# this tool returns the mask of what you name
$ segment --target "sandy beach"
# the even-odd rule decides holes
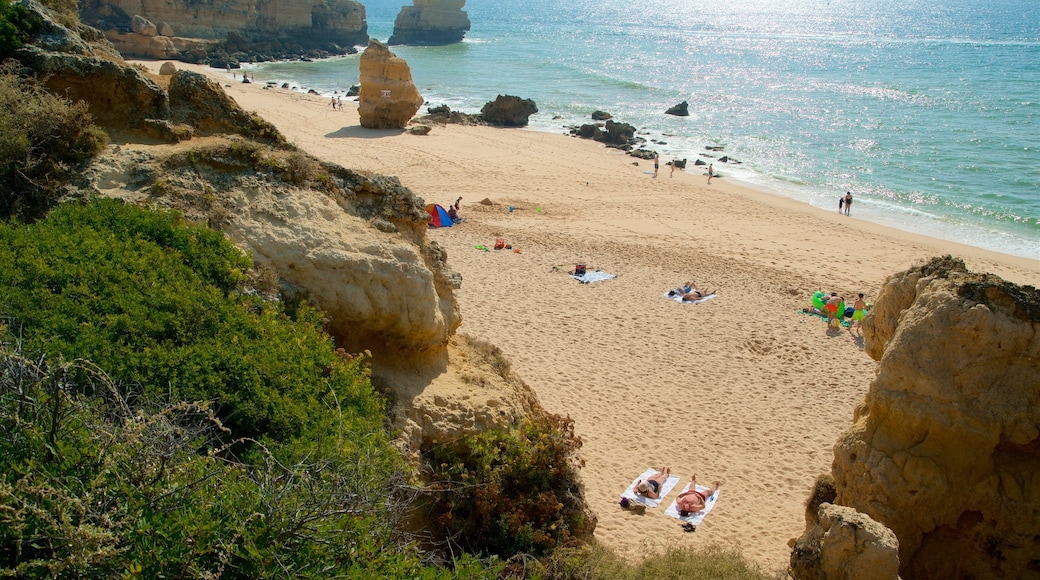
[[[464,321],[459,331],[498,345],[549,411],[573,417],[582,440],[587,499],[599,518],[596,536],[606,545],[630,557],[671,544],[736,546],[767,571],[783,570],[789,558],[788,540],[803,531],[803,505],[815,476],[830,470],[833,445],[873,378],[875,363],[864,353],[862,338],[848,330],[829,330],[822,319],[801,313],[815,290],[837,291],[851,301],[859,291],[872,301],[886,276],[943,253],[962,257],[971,270],[992,272],[1019,284],[1040,285],[1040,261],[1004,255],[886,228],[849,217],[743,187],[723,177],[708,184],[701,166],[671,174],[664,158],[658,178],[652,177],[653,164],[567,135],[485,127],[435,126],[428,136],[360,127],[354,100],[344,101],[345,111],[333,110],[325,98],[256,83],[242,84],[220,70],[175,63],[211,76],[241,105],[276,125],[293,144],[320,158],[351,168],[396,176],[419,197],[447,206],[460,196],[463,222],[452,228],[431,229],[428,236],[447,249],[450,265],[464,277],[457,295]],[[694,472],[701,482],[723,481],[719,502],[695,533],[686,533],[664,511]],[[668,466],[684,479],[661,506],[640,514],[620,508],[617,500],[635,476],[650,467]],[[700,304],[680,304],[662,295],[689,279],[718,297]],[[579,263],[617,276],[613,279],[582,285],[568,274]],[[516,250],[484,250],[502,238]],[[154,72],[162,62],[141,62]]]

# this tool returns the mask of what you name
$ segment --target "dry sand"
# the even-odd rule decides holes
[[[464,318],[460,331],[500,346],[549,411],[573,417],[582,440],[587,499],[599,517],[596,537],[628,558],[671,544],[735,546],[768,571],[783,570],[789,558],[788,540],[802,532],[804,503],[815,476],[830,470],[833,445],[867,390],[875,368],[856,333],[828,329],[821,319],[800,313],[815,290],[836,291],[850,298],[862,291],[872,300],[886,276],[943,253],[963,257],[971,270],[993,272],[1019,284],[1040,285],[1040,263],[902,232],[748,189],[723,178],[708,184],[700,166],[670,175],[666,164],[656,179],[646,173],[653,165],[592,142],[562,135],[485,127],[435,126],[429,136],[360,128],[354,100],[344,101],[346,111],[331,110],[327,98],[232,81],[223,71],[179,64],[212,75],[239,104],[275,124],[295,144],[320,158],[352,168],[395,176],[425,201],[448,205],[461,195],[464,224],[429,231],[429,237],[448,249],[450,265],[464,276],[457,296]],[[719,502],[695,533],[686,533],[663,512],[676,493],[642,515],[618,507],[619,494],[644,468],[664,465],[683,477],[679,490],[694,471],[702,482],[724,481]],[[687,279],[719,295],[704,304],[682,305],[661,296]],[[567,274],[578,263],[618,275],[612,280],[582,285]],[[474,245],[491,246],[499,237],[520,251],[480,251]],[[161,62],[143,62],[155,72]]]

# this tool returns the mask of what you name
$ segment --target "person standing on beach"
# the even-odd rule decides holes
[[[654,172],[653,177],[656,178],[658,177],[659,165],[659,155],[655,153],[654,164]]]
[[[863,293],[859,293],[857,298],[853,303],[854,312],[852,316],[852,323],[849,328],[850,332],[854,328],[862,333],[861,328],[866,309],[866,305]]]
[[[713,168],[713,164],[709,164],[709,165],[707,173],[708,177],[707,182],[709,185],[711,182],[711,180],[714,175]]]
[[[841,214],[843,210],[844,200],[845,199],[843,196],[839,196],[839,214]]]
[[[840,329],[841,323],[841,317],[839,313],[840,309],[843,308],[844,300],[843,298],[838,296],[836,292],[831,292],[830,297],[826,303],[826,310],[827,314],[828,328],[836,327]]]
[[[850,216],[850,210],[853,199],[851,192],[847,192],[844,198],[844,212],[846,216]]]
[[[676,161],[674,158],[671,162],[670,177],[671,179],[674,175],[674,174],[676,167]]]

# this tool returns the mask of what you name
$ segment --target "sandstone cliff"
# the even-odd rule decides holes
[[[142,51],[173,50],[183,51],[198,48],[197,44],[183,39],[224,40],[230,35],[238,35],[250,41],[270,41],[289,38],[305,47],[333,47],[337,49],[367,43],[368,38],[365,6],[352,0],[233,0],[219,3],[184,0],[88,0],[80,4],[81,16],[85,22],[103,30],[119,46],[136,54]],[[155,24],[155,32],[132,26],[135,16]]]
[[[996,276],[966,272],[963,262],[946,256],[889,278],[880,292],[874,310],[864,322],[866,352],[879,362],[877,374],[851,428],[837,442],[833,467],[837,504],[854,508],[890,528],[898,536],[900,571],[903,578],[998,578],[1040,574],[1040,292],[1003,281]]]
[[[273,290],[288,300],[308,300],[328,314],[327,329],[348,352],[371,352],[374,382],[386,390],[394,402],[392,417],[405,451],[414,454],[422,446],[450,441],[466,433],[513,425],[541,411],[532,393],[511,371],[496,348],[453,336],[462,319],[453,292],[461,280],[448,266],[445,251],[426,239],[428,217],[419,198],[392,177],[359,173],[319,161],[286,145],[274,127],[240,108],[216,83],[188,70],[160,78],[126,65],[98,31],[84,25],[70,31],[34,0],[26,0],[41,32],[15,55],[26,66],[47,75],[50,89],[87,102],[100,125],[129,137],[146,134],[171,144],[114,146],[69,187],[83,195],[104,194],[132,202],[178,209],[188,218],[225,231],[254,258]]]
[[[384,44],[372,39],[361,56],[359,66],[359,79],[360,83],[358,111],[361,125],[367,128],[383,129],[388,128],[404,128],[423,104],[424,100],[413,83],[409,66],[404,60],[396,56]]]
[[[467,13],[461,9],[465,6],[465,0],[413,0],[413,6],[403,6],[396,19],[393,33],[387,44],[392,45],[441,45],[461,42],[471,26]]]
[[[89,189],[128,201],[175,208],[189,219],[221,229],[252,256],[271,281],[257,286],[290,301],[305,299],[326,312],[328,329],[347,352],[371,352],[374,384],[392,400],[391,420],[403,453],[415,459],[421,448],[450,442],[466,434],[516,425],[543,412],[531,390],[512,372],[502,353],[491,345],[454,334],[462,319],[453,292],[461,280],[447,265],[445,251],[425,238],[428,218],[420,199],[393,177],[363,174],[326,164],[290,148],[264,146],[242,139],[216,136],[173,146],[107,152],[91,168]]]

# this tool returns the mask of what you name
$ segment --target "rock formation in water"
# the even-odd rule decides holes
[[[403,6],[396,19],[393,33],[387,44],[392,45],[441,45],[457,43],[462,41],[466,32],[470,30],[471,25],[466,12],[462,10],[466,0],[413,0],[413,6]]]
[[[410,69],[405,61],[395,55],[384,44],[372,39],[360,58],[360,73],[359,108],[360,122],[363,127],[378,129],[394,128],[401,129],[405,127],[422,105],[424,101],[412,80]]]
[[[486,123],[493,126],[514,127],[524,127],[528,125],[529,117],[539,111],[533,100],[509,95],[498,95],[494,101],[489,101],[482,107],[481,116]]]
[[[889,278],[878,296],[874,310],[864,321],[865,351],[880,364],[863,404],[855,412],[854,425],[841,436],[834,449],[835,504],[851,507],[893,530],[899,541],[900,575],[904,578],[998,578],[1040,574],[1040,293],[1034,287],[1013,285],[993,275],[968,273],[962,261],[946,256]]]
[[[232,0],[220,3],[197,2],[193,0],[86,0],[79,6],[83,21],[102,30],[124,55],[157,58],[183,58],[195,51],[204,51],[234,34],[249,42],[271,46],[268,52],[278,54],[284,50],[283,43],[295,45],[292,51],[320,48],[335,53],[347,52],[347,48],[368,43],[365,7],[354,0],[289,0],[276,2],[265,0]],[[261,47],[250,47],[251,52],[260,51]]]

